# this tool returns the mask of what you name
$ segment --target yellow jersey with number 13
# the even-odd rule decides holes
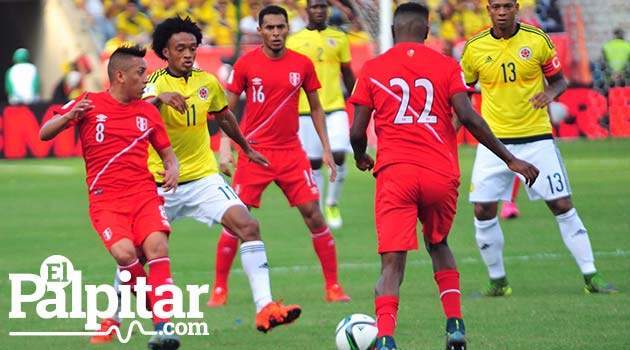
[[[517,23],[516,33],[508,39],[498,38],[493,35],[491,29],[486,29],[469,39],[465,46],[461,61],[465,80],[468,85],[474,85],[478,80],[481,86],[482,100],[482,115],[496,136],[501,139],[525,138],[551,134],[552,130],[547,109],[534,109],[529,101],[533,96],[544,91],[546,77],[552,76],[562,69],[551,39],[541,30],[529,25]]]
[[[207,123],[207,114],[223,111],[227,106],[226,95],[215,75],[194,68],[188,79],[171,75],[166,67],[151,74],[148,79],[143,98],[155,97],[164,92],[177,92],[184,96],[190,96],[187,100],[188,109],[184,114],[165,104],[161,104],[160,113],[163,120],[174,151],[179,160],[180,166],[179,182],[183,182],[196,180],[219,172],[216,160],[210,146],[210,138]],[[162,177],[156,173],[163,168],[161,160],[155,149],[150,147],[148,165],[157,182],[162,182]]]

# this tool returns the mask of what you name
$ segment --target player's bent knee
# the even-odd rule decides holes
[[[497,215],[497,205],[496,201],[491,203],[474,203],[474,213],[475,217],[479,220],[489,220],[495,218]]]
[[[138,258],[136,253],[136,249],[131,242],[131,241],[123,239],[113,244],[110,249],[110,253],[116,261],[118,265],[122,266],[126,266],[131,264]]]
[[[158,231],[150,234],[145,240],[142,245],[144,254],[147,260],[150,260],[161,257],[168,256],[168,239],[166,233]]]
[[[553,212],[554,216],[560,215],[565,213],[572,209],[573,207],[572,201],[570,196],[566,197],[560,198],[554,200],[548,201],[546,203],[550,210]]]
[[[261,240],[259,225],[258,221],[251,217],[246,219],[238,229],[236,233],[237,233],[243,242]]]

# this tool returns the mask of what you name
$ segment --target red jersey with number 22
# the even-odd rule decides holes
[[[456,135],[451,121],[452,117],[450,99],[453,94],[466,91],[458,62],[419,43],[399,43],[389,50],[364,64],[349,102],[374,108],[374,124],[377,137],[377,154],[374,173],[391,164],[398,163],[409,163],[424,167],[446,176],[459,177]]]
[[[228,80],[227,90],[238,95],[246,91],[246,103],[241,128],[248,142],[260,148],[287,149],[301,147],[297,134],[299,126],[298,102],[300,87],[308,93],[319,89],[321,85],[317,77],[313,63],[309,58],[287,48],[285,55],[278,59],[271,59],[264,54],[262,46],[240,57],[235,64]]]
[[[170,142],[158,110],[151,104],[142,100],[135,100],[128,104],[123,104],[114,99],[107,91],[98,93],[88,93],[87,99],[91,100],[95,108],[83,116],[72,121],[67,127],[77,125],[86,166],[87,180],[90,201],[108,200],[132,195],[146,191],[157,192],[153,176],[149,171],[147,164],[149,142],[157,151],[170,146]],[[54,111],[55,114],[64,114],[71,110],[75,103],[84,98],[85,93]]]

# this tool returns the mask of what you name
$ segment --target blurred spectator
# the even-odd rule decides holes
[[[228,0],[217,0],[215,7],[215,11],[216,13],[215,18],[209,27],[207,33],[206,31],[207,37],[204,39],[204,43],[217,46],[229,46],[235,44],[237,23],[236,22],[236,12],[233,4]]]
[[[605,43],[603,47],[603,56],[610,72],[610,78],[615,86],[621,85],[624,78],[624,74],[630,63],[630,42],[626,41],[624,37],[624,33],[623,29],[619,28],[614,30],[614,38]]]
[[[159,0],[152,3],[149,8],[150,17],[153,24],[156,25],[162,22],[168,18],[179,16],[185,18],[187,4],[184,2],[173,0]]]
[[[207,27],[213,20],[213,15],[215,14],[212,3],[211,1],[201,0],[187,0],[187,6],[186,11],[188,16],[204,31]]]
[[[102,54],[108,57],[118,48],[124,46],[132,46],[135,44],[133,41],[129,40],[127,34],[121,31],[118,31],[115,36],[108,40],[105,44],[103,49]]]
[[[463,2],[460,13],[454,16],[458,22],[462,24],[464,37],[468,39],[474,34],[482,29],[491,25],[490,18],[485,7],[480,5],[480,0],[468,0]]]
[[[541,28],[541,26],[534,6],[527,5],[523,5],[520,7],[519,16],[519,22],[525,23],[533,26],[539,28]]]
[[[463,36],[463,30],[461,24],[454,19],[455,9],[453,5],[450,2],[446,1],[440,6],[438,14],[440,18],[440,28],[439,35],[443,40],[452,42],[457,40]]]
[[[39,76],[37,67],[33,64],[29,62],[29,51],[24,48],[18,48],[13,55],[13,59],[14,65],[9,68],[5,75],[5,87],[8,98],[8,102],[12,105],[29,104],[35,103],[39,101]]]
[[[285,0],[282,5],[288,13],[289,24],[291,33],[295,33],[300,30],[306,27],[307,21],[307,14],[305,9],[306,5],[305,0],[303,3],[299,3],[295,0]]]
[[[63,69],[64,74],[56,86],[53,92],[52,103],[59,104],[63,104],[70,100],[75,98],[81,94],[84,90],[83,83],[88,74],[92,73],[92,67],[86,55],[80,55],[77,59],[70,63]]]
[[[540,22],[540,26],[542,30],[548,33],[553,32],[563,32],[564,28],[562,16],[561,12],[558,6],[558,0],[538,0],[536,9]]]
[[[86,16],[89,22],[90,26],[94,28],[103,38],[101,44],[115,36],[116,30],[112,22],[108,20],[105,14],[105,10],[103,5],[103,1],[99,0],[76,0],[77,6]]]
[[[116,24],[117,30],[125,33],[129,39],[140,45],[147,45],[150,41],[150,35],[153,31],[153,24],[147,15],[139,11],[139,10],[135,2],[129,1],[126,6],[125,11],[120,13],[116,17]]]
[[[361,23],[356,16],[354,19],[350,21],[350,25],[349,29],[347,33],[347,38],[350,45],[362,45],[369,44],[372,40],[370,34],[363,30]]]
[[[249,16],[243,17],[241,20],[239,25],[241,33],[241,43],[245,45],[254,44],[260,44],[261,40],[258,31],[258,15],[262,7],[262,0],[248,0]]]

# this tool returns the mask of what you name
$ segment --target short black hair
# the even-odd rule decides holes
[[[264,16],[270,14],[283,15],[288,24],[288,16],[287,11],[283,8],[279,6],[275,5],[271,5],[264,7],[260,12],[258,18],[260,28],[261,27],[262,27]]]
[[[404,14],[413,14],[421,16],[424,19],[428,21],[429,16],[429,12],[428,8],[424,5],[419,3],[409,2],[408,3],[404,3],[398,6],[395,11],[394,16],[394,20],[398,16]]]
[[[116,70],[124,69],[126,64],[127,59],[131,56],[137,57],[144,58],[146,54],[146,49],[137,45],[132,46],[126,46],[118,47],[112,54],[109,59],[107,70],[108,76],[111,81]]]
[[[163,60],[167,60],[163,53],[164,48],[168,46],[168,42],[173,34],[182,32],[189,33],[195,36],[197,44],[198,46],[202,40],[202,33],[200,28],[188,16],[184,19],[176,15],[175,17],[169,18],[157,25],[152,36],[152,48],[156,55]]]

